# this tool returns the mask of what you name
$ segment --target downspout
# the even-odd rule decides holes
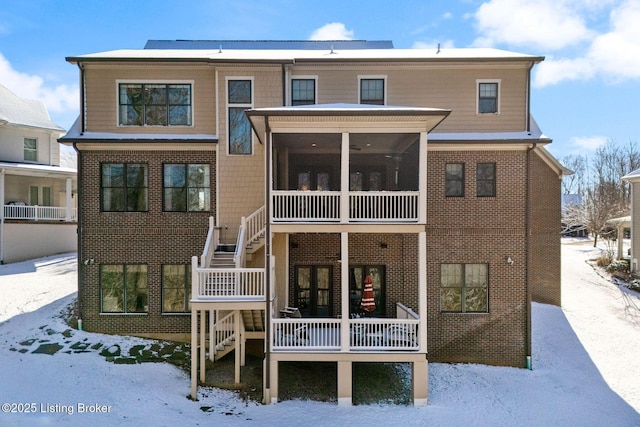
[[[270,403],[271,398],[270,394],[271,376],[270,367],[271,335],[272,322],[271,321],[271,243],[270,220],[271,177],[271,133],[268,119],[265,115],[265,131],[266,135],[265,142],[265,216],[266,220],[265,229],[265,296],[266,303],[265,310],[265,322],[267,326],[265,330],[265,384],[264,389],[266,393],[265,399],[265,403]]]
[[[83,244],[83,213],[82,206],[84,206],[83,196],[85,194],[82,190],[83,184],[82,163],[83,165],[82,153],[77,146],[77,142],[73,142],[73,147],[76,153],[77,159],[76,174],[77,172],[77,212],[76,216],[77,228],[77,255],[79,272],[78,276],[77,293],[77,304],[78,308],[77,319],[77,324],[78,330],[82,330],[82,315],[83,289],[82,285],[86,267],[83,261],[84,257]],[[85,73],[84,68],[81,63],[77,63],[80,71],[80,121],[81,125],[80,134],[83,135],[86,129],[85,122]]]
[[[532,324],[531,291],[529,282],[530,248],[530,239],[531,235],[530,224],[530,211],[531,203],[530,199],[531,195],[530,187],[531,179],[530,173],[531,169],[530,166],[531,152],[536,149],[537,143],[533,143],[527,150],[526,155],[526,179],[525,218],[525,276],[526,298],[526,369],[532,369]]]
[[[287,82],[287,78],[285,64],[281,64],[282,88],[282,105],[284,106],[288,105],[286,103],[287,95],[286,97]]]
[[[526,132],[531,132],[531,122],[530,107],[531,77],[531,71],[535,63],[531,61],[528,71],[526,86],[526,101],[525,122]]]

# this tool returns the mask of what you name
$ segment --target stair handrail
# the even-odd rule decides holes
[[[246,232],[246,218],[242,216],[241,220],[241,224],[238,231],[238,235],[233,259],[235,264],[236,268],[245,268],[245,262],[246,242],[245,238]]]
[[[245,245],[249,243],[259,239],[264,233],[266,228],[266,213],[265,206],[262,206],[246,218],[247,238]]]
[[[235,322],[235,311],[231,311],[229,314],[220,319],[213,325],[214,331],[215,341],[213,346],[212,346],[214,354],[218,352],[217,348],[218,344],[223,343],[229,340],[234,337],[234,328],[233,326]]]
[[[209,227],[205,244],[201,258],[201,262],[200,264],[201,268],[208,268],[211,262],[215,250],[219,244],[219,239],[220,233],[219,229],[215,225],[215,221],[213,216],[209,216]]]

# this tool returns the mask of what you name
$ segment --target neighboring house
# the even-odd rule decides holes
[[[631,271],[636,273],[639,271],[638,258],[640,255],[640,231],[640,169],[638,169],[621,178],[631,184],[631,214],[630,219],[631,236],[630,261]]]
[[[119,50],[66,58],[79,66],[83,97],[82,116],[61,141],[78,149],[80,213],[79,222],[79,315],[86,330],[192,340],[192,396],[196,395],[198,377],[204,381],[205,357],[216,360],[235,348],[237,382],[246,351],[264,353],[264,401],[277,401],[280,361],[320,361],[337,363],[339,404],[351,404],[353,362],[404,362],[412,365],[414,404],[427,404],[427,361],[477,363],[523,367],[531,363],[531,300],[560,305],[560,184],[566,170],[543,147],[550,142],[530,116],[530,71],[544,58],[494,49],[393,49],[391,42],[300,42],[150,41],[143,50]],[[364,294],[370,301],[369,312],[360,308]]]
[[[76,184],[76,169],[60,166],[60,148],[57,140],[66,131],[51,121],[43,101],[21,99],[0,84],[0,208],[0,263],[7,263],[64,252],[75,251],[77,247],[75,198]]]

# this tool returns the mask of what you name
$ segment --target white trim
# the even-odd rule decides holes
[[[23,159],[24,163],[38,163],[39,157],[40,159],[39,152],[39,139],[38,137],[28,136],[23,136]],[[31,140],[35,140],[36,146],[34,152],[35,150],[35,155],[36,159],[34,160],[27,160],[24,155],[24,153],[26,149],[25,144],[27,139]]]
[[[195,116],[194,100],[195,88],[195,80],[179,80],[133,79],[116,79],[116,83],[115,87],[116,95],[115,99],[116,105],[116,127],[121,128],[155,128],[159,129],[176,128],[194,128],[196,119]],[[119,89],[120,84],[163,84],[167,85],[176,84],[190,84],[191,88],[190,98],[191,116],[191,125],[171,125],[167,124],[166,126],[156,125],[147,125],[143,123],[141,126],[135,125],[120,125],[120,93]]]
[[[475,89],[476,97],[476,115],[480,116],[491,115],[500,115],[501,100],[500,102],[501,94],[501,79],[476,79],[476,91]],[[479,110],[479,88],[481,83],[493,83],[497,84],[496,112],[492,113],[481,113]]]
[[[236,108],[240,107],[243,108],[252,109],[255,103],[255,91],[254,76],[225,76],[225,94],[226,116],[225,131],[226,139],[225,143],[227,156],[255,156],[255,148],[254,133],[249,123],[250,131],[251,154],[231,154],[229,142],[230,137],[229,120],[229,108],[235,107]],[[245,103],[239,104],[233,104],[229,103],[229,88],[228,86],[230,81],[238,81],[241,80],[249,80],[251,83],[251,100],[250,104]]]
[[[290,78],[288,79],[287,92],[287,105],[291,107],[293,102],[292,95],[292,84],[293,80],[314,80],[314,105],[319,103],[318,100],[318,92],[319,94],[318,85],[318,75],[290,75]]]
[[[383,93],[383,97],[384,97],[382,105],[387,105],[387,91],[388,83],[387,85],[388,75],[358,75],[357,77],[358,81],[358,85],[357,89],[358,97],[356,101],[358,104],[362,104],[361,99],[361,80],[383,80],[383,86],[384,84]]]

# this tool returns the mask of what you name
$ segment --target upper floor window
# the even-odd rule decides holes
[[[441,279],[440,296],[441,312],[481,313],[488,312],[488,264],[441,264]]]
[[[170,212],[185,212],[210,211],[210,168],[208,164],[164,164],[163,169],[163,210]]]
[[[312,78],[296,78],[291,81],[291,106],[306,105],[316,104],[316,81]]]
[[[101,166],[101,210],[109,212],[139,212],[148,210],[148,165],[139,163],[103,163]]]
[[[229,144],[228,149],[229,154],[246,155],[252,154],[252,137],[250,124],[248,119],[245,114],[246,110],[252,108],[253,104],[252,83],[252,79],[229,79],[228,83],[228,138]]]
[[[477,197],[495,197],[496,193],[496,163],[477,163],[476,183]]]
[[[127,83],[119,83],[119,124],[123,126],[192,126],[192,109],[191,84]]]
[[[368,78],[362,77],[360,80],[360,104],[385,105],[385,78]]]
[[[477,110],[479,114],[495,114],[499,113],[499,82],[493,81],[484,82],[480,81],[478,84],[478,106]]]
[[[24,138],[24,160],[30,162],[37,162],[38,158],[37,153],[37,139],[33,138]]]
[[[445,167],[445,197],[464,197],[464,163],[447,163]]]
[[[148,293],[147,266],[142,264],[121,264],[119,265],[100,265],[100,274],[101,310],[105,313],[148,313]]]

